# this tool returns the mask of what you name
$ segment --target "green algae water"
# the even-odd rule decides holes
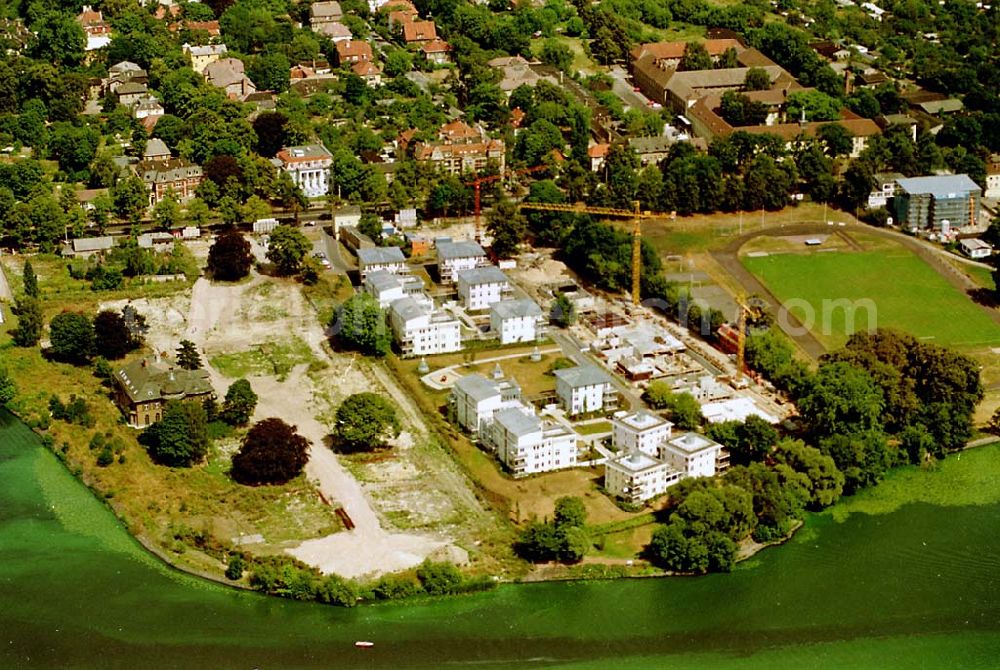
[[[7,412],[0,412],[0,668],[441,668],[464,667],[607,669],[688,668],[1000,668],[1000,504],[949,506],[916,503],[877,515],[858,513],[814,516],[786,546],[764,552],[728,575],[688,578],[512,585],[474,596],[345,609],[275,599],[230,589],[171,570],[143,550],[100,502],[75,480],[27,428]],[[374,649],[355,649],[358,639],[374,640]],[[970,453],[959,467],[977,467]],[[998,448],[982,456],[1000,459]]]

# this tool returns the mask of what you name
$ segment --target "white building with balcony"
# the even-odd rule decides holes
[[[302,191],[305,196],[311,198],[324,196],[328,194],[330,181],[329,174],[332,163],[332,153],[321,144],[312,144],[303,146],[287,147],[282,149],[278,152],[274,161],[277,166],[291,176],[292,180]]]
[[[612,443],[616,450],[622,453],[630,453],[634,451],[640,451],[649,456],[657,457],[660,445],[671,438],[673,423],[646,411],[638,411],[612,420]]]
[[[505,300],[492,304],[490,310],[490,319],[491,331],[498,336],[500,344],[507,344],[536,341],[541,334],[543,329],[544,319],[542,309],[531,299],[518,299],[516,300]]]
[[[424,292],[425,288],[423,281],[418,277],[411,275],[400,275],[384,270],[369,272],[364,282],[364,290],[378,302],[381,309],[386,309],[394,302],[405,297],[418,295]]]
[[[358,249],[357,254],[360,278],[363,283],[369,273],[377,271],[385,271],[395,274],[400,274],[407,271],[406,260],[400,248],[392,246],[388,247],[371,247]]]
[[[544,421],[534,414],[531,409],[523,405],[498,410],[495,414],[490,429],[490,444],[498,457],[512,473],[515,478],[575,466],[577,462],[577,434],[559,424]]]
[[[672,468],[681,472],[686,477],[710,477],[723,470],[726,454],[721,445],[702,435],[692,432],[673,437],[659,446],[659,458],[670,464]]]
[[[594,365],[589,364],[555,371],[557,396],[569,416],[599,412],[608,412],[617,408],[618,397],[609,374]]]
[[[631,504],[641,504],[665,492],[667,488],[676,483],[683,477],[682,473],[672,468],[669,463],[636,449],[608,459],[605,465],[605,489],[611,496],[619,498]]]
[[[454,283],[459,273],[463,271],[487,265],[488,261],[484,249],[477,243],[470,240],[451,241],[449,238],[435,241],[439,277],[442,283]]]
[[[471,311],[483,310],[489,308],[492,304],[500,302],[505,295],[511,291],[509,278],[497,267],[493,265],[487,265],[459,271],[457,275],[457,292],[461,303],[466,310]]]
[[[459,321],[451,315],[435,308],[432,301],[428,297],[407,296],[392,302],[390,309],[390,324],[403,357],[420,356],[461,351],[461,330]]]
[[[504,379],[497,380],[487,378],[479,374],[474,373],[463,376],[453,386],[453,397],[457,421],[463,429],[474,435],[486,435],[496,413],[502,409],[521,406],[520,400],[521,390],[516,381]]]

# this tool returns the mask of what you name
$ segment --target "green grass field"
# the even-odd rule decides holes
[[[887,251],[784,254],[743,258],[742,262],[782,301],[788,304],[789,311],[809,326],[809,312],[813,317],[810,329],[829,348],[837,348],[845,342],[849,333],[873,326],[899,328],[929,342],[965,348],[974,348],[1000,344],[1000,326],[983,310],[915,255],[898,246]],[[852,330],[847,310],[833,302],[846,299],[855,305]]]

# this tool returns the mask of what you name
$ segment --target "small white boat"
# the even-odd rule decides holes
[[[369,648],[374,647],[374,642],[368,641],[355,641],[355,647],[362,648]]]

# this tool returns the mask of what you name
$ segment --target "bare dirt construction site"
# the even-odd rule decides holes
[[[481,506],[467,477],[431,435],[418,410],[384,370],[352,356],[333,352],[311,306],[295,282],[255,274],[238,284],[215,283],[201,277],[190,292],[169,298],[131,301],[148,322],[147,344],[169,360],[182,338],[196,343],[220,399],[235,378],[247,377],[260,399],[253,420],[276,417],[296,426],[312,445],[307,475],[332,508],[343,507],[355,528],[307,540],[292,548],[282,544],[290,554],[327,572],[349,577],[371,576],[413,567],[428,557],[475,564],[480,559],[477,538],[489,537],[499,520]],[[347,395],[364,391],[384,393],[397,404],[404,430],[389,450],[364,458],[336,456],[327,445],[336,407]],[[268,552],[268,538],[246,538],[249,551]]]

